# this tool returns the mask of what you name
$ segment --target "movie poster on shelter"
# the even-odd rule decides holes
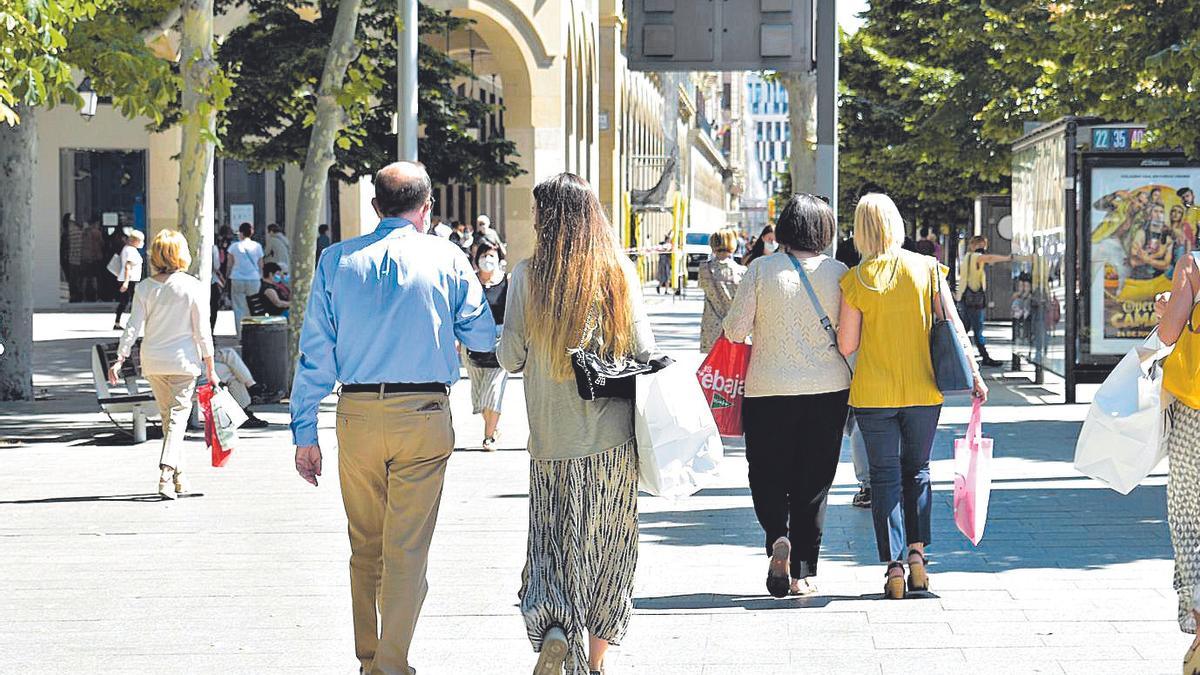
[[[1155,295],[1170,290],[1176,261],[1196,250],[1200,210],[1195,203],[1195,190],[1200,189],[1200,167],[1097,167],[1091,171],[1090,238],[1090,353],[1122,355],[1145,338],[1157,324],[1153,311]]]

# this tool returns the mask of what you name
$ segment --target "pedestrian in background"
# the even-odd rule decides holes
[[[1170,408],[1173,424],[1168,439],[1169,472],[1167,496],[1167,512],[1175,559],[1174,586],[1178,599],[1178,620],[1180,628],[1185,633],[1196,634],[1200,613],[1200,376],[1200,312],[1200,254],[1194,253],[1176,262],[1172,291],[1157,299],[1155,311],[1160,317],[1159,336],[1165,344],[1175,347],[1163,365],[1163,388],[1175,398]],[[1185,656],[1183,675],[1200,675],[1200,635],[1193,641]]]
[[[315,259],[319,261],[322,252],[332,244],[329,234],[329,225],[323,224],[318,227],[318,234],[316,246],[316,255]]]
[[[122,314],[129,308],[137,283],[142,279],[143,261],[140,251],[144,246],[144,236],[141,231],[134,229],[127,235],[125,244],[121,249],[117,279],[120,284],[118,302],[115,315],[114,330],[123,330],[120,322]]]
[[[251,238],[255,232],[251,223],[242,223],[239,227],[240,240],[229,246],[228,253],[231,261],[230,282],[230,291],[234,314],[236,336],[240,339],[242,331],[241,320],[250,314],[248,298],[258,292],[260,284],[264,254],[262,246]]]
[[[98,223],[91,222],[84,227],[83,238],[82,277],[80,291],[82,300],[86,302],[92,302],[99,299],[99,279],[104,270],[104,238]]]
[[[498,363],[494,349],[481,353],[464,349],[466,368],[471,385],[473,414],[482,415],[485,427],[482,449],[488,452],[494,452],[498,426],[508,373]],[[482,285],[494,320],[497,326],[497,339],[505,320],[509,281],[501,265],[499,250],[485,241],[476,248],[474,264],[479,280]]]
[[[276,263],[283,272],[288,272],[290,268],[290,244],[281,225],[273,223],[268,225],[268,232],[263,261]]]
[[[499,253],[502,261],[506,256],[506,248],[501,239],[499,234],[492,226],[490,217],[486,215],[482,214],[477,218],[476,222],[472,245],[472,258],[479,245],[486,243],[495,248]]]
[[[751,247],[749,253],[744,257],[743,264],[748,268],[751,263],[756,259],[774,253],[779,247],[776,237],[776,227],[772,224],[768,224],[762,230]]]
[[[953,311],[946,317],[942,302],[949,292],[943,277],[948,269],[927,257],[901,248],[905,233],[903,221],[893,201],[884,194],[867,193],[856,206],[854,241],[864,260],[842,279],[842,300],[838,339],[842,355],[858,354],[849,402],[866,444],[870,470],[872,511],[879,560],[887,563],[885,597],[896,599],[906,597],[905,562],[909,568],[908,591],[928,591],[925,549],[931,541],[931,489],[928,463],[944,397],[935,383],[928,338],[935,315],[953,321],[962,343],[968,340]],[[976,368],[974,375],[974,395],[986,400],[987,388]]]
[[[982,359],[982,365],[986,367],[994,367],[1003,366],[1002,362],[991,358],[987,350],[984,328],[988,303],[986,292],[986,265],[1012,261],[1012,257],[985,253],[989,243],[986,237],[977,235],[969,239],[967,247],[968,251],[963,260],[963,283],[958,292],[957,298],[967,331],[974,332],[974,340]]]
[[[750,488],[756,515],[765,534],[765,548],[770,558],[766,590],[776,597],[814,594],[828,493],[837,469],[846,420],[851,371],[821,321],[841,304],[840,282],[848,268],[823,253],[836,233],[836,218],[828,204],[813,195],[794,194],[784,206],[773,234],[783,246],[784,254],[761,257],[749,266],[723,325],[728,339],[740,343],[753,336],[743,415]],[[805,284],[807,278],[820,306],[813,303]]]
[[[530,432],[529,536],[526,562],[519,597],[528,635],[539,658],[534,673],[578,675],[603,672],[606,650],[623,639],[631,616],[634,574],[637,560],[637,461],[631,400],[619,398],[582,399],[576,389],[569,350],[586,349],[607,360],[635,359],[647,361],[655,345],[634,265],[622,255],[597,196],[583,178],[563,172],[534,188],[536,245],[532,259],[519,263],[511,273],[506,321],[498,353],[500,364],[511,373],[523,372]]]
[[[375,175],[373,206],[381,220],[374,232],[329,246],[317,265],[300,341],[301,352],[291,394],[292,435],[296,446],[296,470],[315,487],[323,468],[317,430],[320,401],[342,382],[337,410],[338,471],[351,544],[350,581],[356,656],[364,673],[371,675],[412,675],[408,653],[427,587],[428,552],[438,513],[447,463],[455,445],[448,390],[460,375],[455,339],[471,350],[486,351],[495,348],[495,328],[484,293],[468,261],[449,240],[427,235],[432,204],[430,179],[422,164],[400,161],[383,168]],[[404,274],[380,274],[380,270],[403,270]]]
[[[187,242],[180,232],[162,229],[156,236],[150,249],[150,264],[153,275],[130,290],[134,295],[128,325],[119,341],[118,355],[109,372],[109,382],[115,385],[120,380],[120,372],[139,336],[144,335],[140,350],[141,369],[149,383],[162,418],[163,440],[159,463],[158,494],[171,500],[189,491],[184,477],[182,445],[198,376],[205,374],[213,387],[221,382],[214,369],[212,334],[204,316],[207,294],[200,281],[186,272],[191,263]]]
[[[709,245],[713,252],[713,256],[699,266],[698,283],[704,294],[704,306],[701,324],[700,347],[701,353],[708,353],[722,332],[722,324],[728,312],[738,286],[746,271],[745,267],[735,262],[732,257],[737,241],[736,231],[730,229],[722,229],[709,236]]]
[[[665,289],[669,291],[671,280],[673,248],[673,236],[671,232],[668,232],[660,243],[656,278],[658,283],[656,291],[659,294],[663,293]]]
[[[278,264],[269,262],[263,265],[263,271],[258,291],[253,297],[253,304],[261,308],[268,316],[287,316],[290,305],[290,289],[283,281],[282,270]]]
[[[224,274],[223,258],[225,254],[218,245],[214,244],[211,250],[210,260],[211,270],[209,307],[209,320],[210,330],[215,330],[215,324],[217,320],[221,304],[222,293],[227,283]]]

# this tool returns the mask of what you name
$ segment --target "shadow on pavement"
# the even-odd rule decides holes
[[[6,501],[0,501],[0,505],[20,505],[43,504],[98,502],[162,502],[171,500],[156,493],[147,493],[143,494],[111,495],[78,496]],[[202,497],[204,493],[192,493],[184,495],[179,495],[178,499],[198,497]]]
[[[665,610],[740,609],[749,611],[812,608],[822,608],[839,601],[882,600],[883,594],[867,594],[859,596],[847,595],[817,595],[802,597],[774,598],[769,596],[746,596],[727,594],[714,594],[697,593],[691,594],[642,598],[635,598],[633,604],[635,609],[644,611]],[[938,596],[929,593],[918,596],[922,598],[937,598]]]
[[[1126,496],[1078,479],[1081,487],[1059,487],[1056,481],[1052,486],[1035,488],[1005,488],[1006,484],[1022,479],[1004,479],[992,490],[987,527],[982,543],[976,548],[957,530],[953,520],[952,489],[935,489],[930,564],[934,572],[999,572],[1016,569],[1097,569],[1141,560],[1174,558],[1166,523],[1165,485],[1143,486]],[[728,545],[762,549],[763,537],[748,498],[740,505],[721,508],[645,512],[640,513],[640,533],[653,538],[656,544],[671,546]],[[862,565],[878,565],[870,512],[841,504],[828,506],[821,560],[840,560]],[[748,493],[738,488],[716,488],[700,492],[706,496],[740,496]]]

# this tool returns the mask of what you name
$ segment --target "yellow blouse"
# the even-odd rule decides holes
[[[927,256],[904,250],[863,261],[842,278],[841,287],[845,300],[862,313],[861,339],[850,394],[850,406],[861,408],[890,408],[939,405],[943,403],[943,396],[936,386],[930,354],[929,339],[932,322],[931,290],[934,264],[945,275],[949,270]]]

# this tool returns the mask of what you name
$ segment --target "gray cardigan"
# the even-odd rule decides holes
[[[527,451],[537,460],[555,460],[577,458],[595,454],[623,445],[634,436],[632,400],[618,399],[583,400],[578,395],[574,379],[559,382],[550,377],[548,359],[542,354],[531,352],[525,327],[525,307],[528,296],[528,264],[522,261],[510,273],[506,317],[497,353],[498,361],[508,372],[524,374],[523,378],[530,434]],[[622,265],[631,286],[635,322],[637,359],[647,361],[657,348],[642,297],[641,285],[632,264],[623,260]]]

